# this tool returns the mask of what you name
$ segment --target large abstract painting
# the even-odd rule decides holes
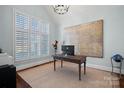
[[[75,54],[88,56],[89,57],[103,57],[103,20],[98,20],[96,21],[87,23],[74,26],[68,27],[67,26],[64,30],[63,36],[63,40],[65,41],[65,44],[70,45],[75,45]]]

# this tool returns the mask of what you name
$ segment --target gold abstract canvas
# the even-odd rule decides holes
[[[75,45],[75,54],[88,56],[91,57],[103,57],[103,20],[98,20],[96,21],[84,24],[82,24],[78,25],[65,28],[64,31],[63,39],[65,42],[65,44],[70,45]]]

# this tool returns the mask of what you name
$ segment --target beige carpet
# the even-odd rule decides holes
[[[81,81],[77,80],[79,79],[78,74],[78,65],[73,63],[63,62],[64,63],[64,67],[62,69],[60,66],[60,62],[57,62],[57,64],[56,71],[53,70],[53,63],[51,63],[39,66],[29,69],[27,69],[23,71],[18,72],[18,73],[31,87],[36,88],[81,88],[82,87],[87,88],[85,87],[95,88],[93,87],[97,88],[101,87],[102,88],[119,87],[119,78],[115,75],[111,75],[111,73],[109,72],[99,70],[87,67],[86,75],[83,74],[83,66],[82,69],[82,79]]]

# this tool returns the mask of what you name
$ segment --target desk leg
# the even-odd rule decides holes
[[[79,80],[81,80],[81,64],[79,64]]]
[[[54,58],[54,71],[56,71],[56,60]]]
[[[63,61],[61,59],[61,69],[63,66]]]
[[[84,62],[84,74],[86,74],[86,62]]]

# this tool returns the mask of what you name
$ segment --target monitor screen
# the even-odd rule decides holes
[[[62,45],[62,51],[64,55],[74,55],[74,45]]]

